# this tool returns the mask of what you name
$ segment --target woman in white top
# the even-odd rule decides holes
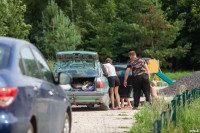
[[[110,89],[110,93],[112,108],[110,109],[114,109],[114,93],[118,104],[118,107],[115,108],[121,109],[120,104],[120,97],[118,91],[118,90],[120,83],[119,79],[116,73],[115,68],[112,64],[112,60],[109,58],[108,58],[104,61],[106,61],[106,64],[104,64],[106,72],[108,75],[108,80]]]

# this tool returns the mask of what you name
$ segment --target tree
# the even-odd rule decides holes
[[[24,20],[24,14],[26,11],[26,6],[22,4],[22,1],[20,0],[0,0],[0,8],[1,6],[0,15],[0,19],[1,17],[0,24],[0,35],[2,36],[6,36],[23,39],[27,39],[31,25],[25,23]]]
[[[42,21],[40,25],[39,23],[40,30],[41,28],[40,34],[39,34],[36,36],[37,44],[36,43],[37,46],[47,58],[54,57],[55,59],[55,52],[60,51],[71,50],[75,50],[78,45],[80,44],[81,40],[81,38],[79,34],[76,29],[75,25],[71,23],[68,17],[64,15],[63,11],[60,9],[54,1],[55,0],[50,0],[48,3],[47,7],[45,9],[42,13]]]
[[[143,57],[144,56],[159,59],[165,67],[173,65],[167,60],[175,57],[176,59],[177,55],[175,51],[179,52],[181,57],[185,56],[185,52],[186,54],[190,48],[190,44],[186,45],[182,47],[180,46],[177,48],[172,46],[176,38],[179,34],[179,32],[182,28],[184,21],[177,21],[173,23],[168,22],[158,2],[156,1],[155,3],[151,1],[147,0],[138,0],[132,1],[124,0],[123,3],[120,3],[119,8],[126,8],[123,12],[119,14],[122,22],[120,28],[122,32],[119,39],[123,42],[123,47],[134,50],[141,56]]]
[[[174,44],[174,47],[181,46],[183,46],[183,44],[191,44],[191,49],[188,53],[186,57],[181,59],[177,64],[183,64],[184,68],[194,69],[194,68],[198,69],[200,65],[200,59],[199,61],[200,52],[200,48],[199,44],[200,38],[200,23],[199,25],[200,19],[200,1],[198,0],[160,0],[162,3],[162,8],[165,12],[170,22],[174,22],[177,20],[183,20],[186,22],[185,23],[182,30],[181,29],[180,34],[177,38]],[[187,59],[187,63],[186,61]]]

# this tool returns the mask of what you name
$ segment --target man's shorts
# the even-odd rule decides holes
[[[108,77],[109,87],[115,87],[120,85],[120,82],[118,77],[116,76],[110,76],[112,77]]]

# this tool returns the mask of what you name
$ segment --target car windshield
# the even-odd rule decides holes
[[[7,67],[10,53],[10,47],[7,46],[0,43],[0,69]]]
[[[55,65],[56,65],[62,69],[70,69],[83,68],[92,69],[96,69],[96,67],[95,62],[97,61],[96,56],[97,55],[84,54],[76,53],[73,53],[69,54],[58,54],[56,55],[57,59],[55,60],[57,60]]]
[[[117,72],[118,71],[126,70],[127,65],[114,65]]]
[[[119,76],[124,76],[126,71],[127,65],[125,64],[121,64],[123,65],[114,65],[116,70],[116,74]],[[129,76],[133,75],[132,74],[132,71],[130,71]]]
[[[93,70],[83,69],[73,69],[65,71],[70,74],[74,77],[78,76],[79,77],[96,77],[97,76],[97,72]]]

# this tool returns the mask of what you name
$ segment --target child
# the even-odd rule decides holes
[[[151,87],[150,85],[151,89],[150,92],[151,90],[152,104],[156,102],[158,98],[159,91],[157,87],[156,88],[156,83],[157,82],[153,81],[151,83]]]

